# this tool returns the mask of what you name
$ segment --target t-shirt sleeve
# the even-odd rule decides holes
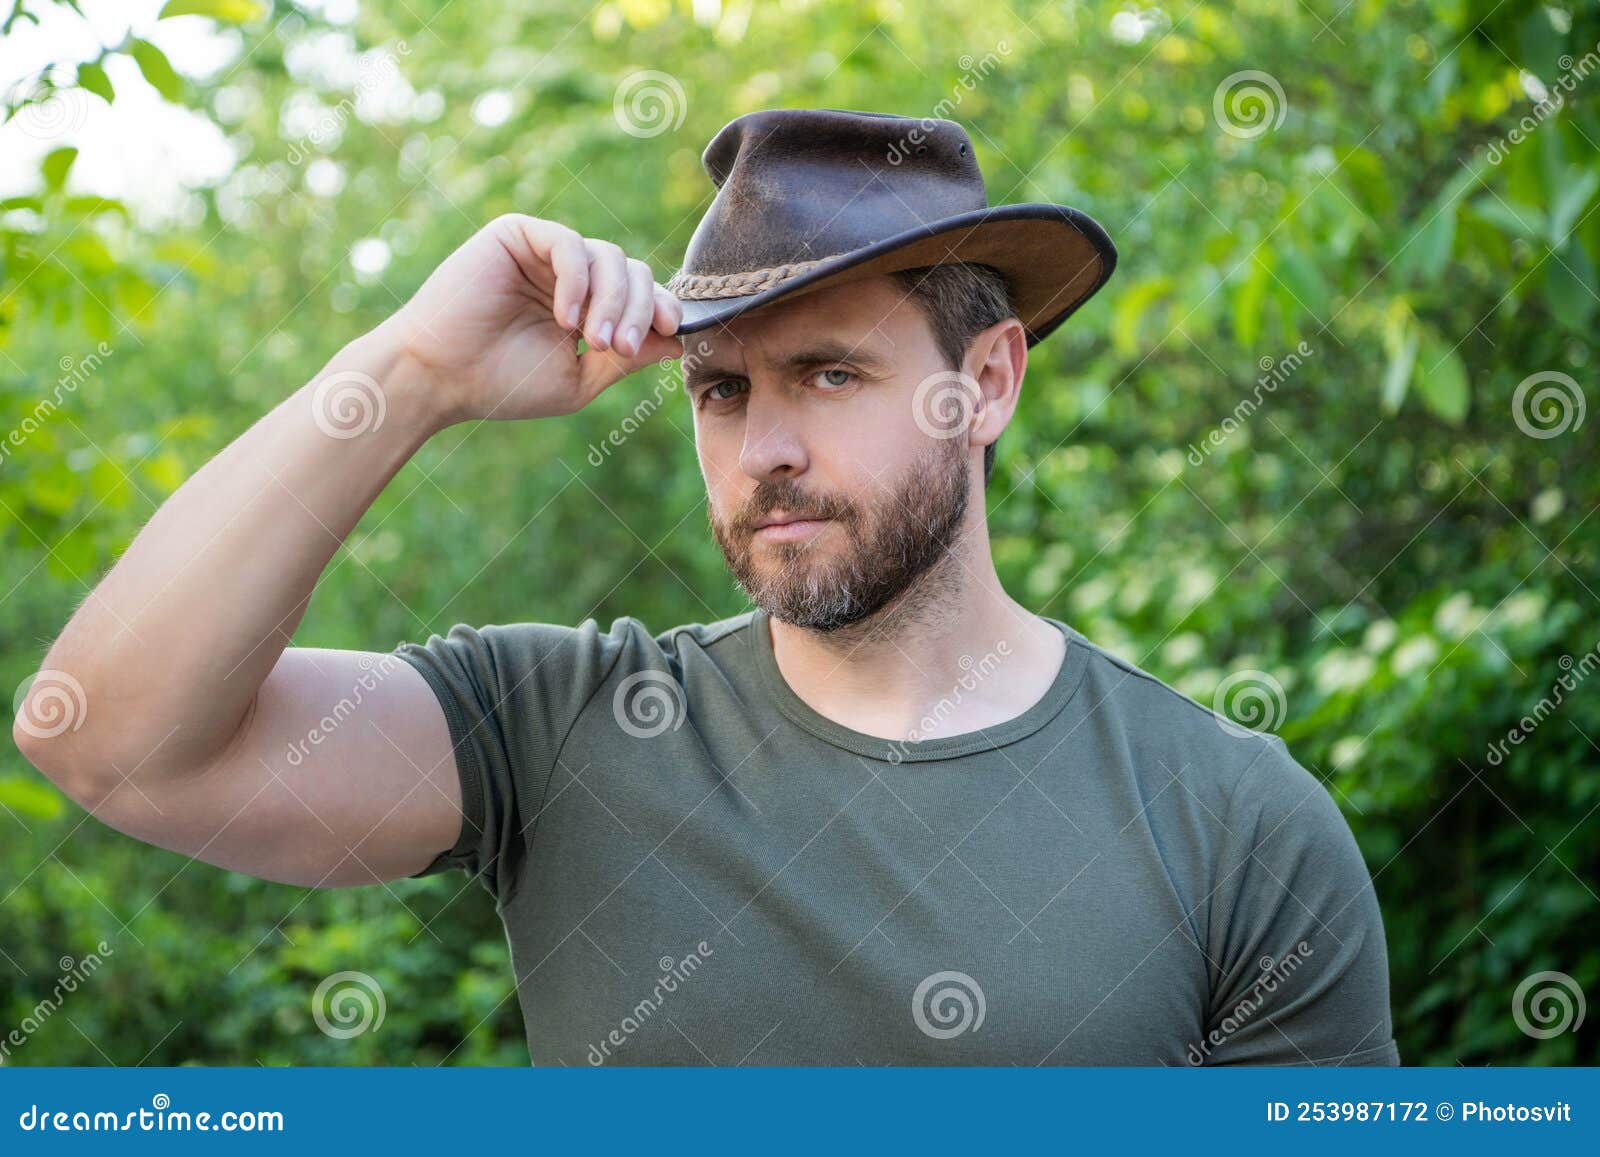
[[[1205,1063],[1267,1065],[1399,1065],[1392,1029],[1385,933],[1371,878],[1349,826],[1324,784],[1294,760],[1278,736],[1264,736],[1265,747],[1235,785],[1222,819],[1223,835],[1207,935],[1213,997],[1208,1016]]]
[[[531,842],[546,788],[570,730],[620,657],[636,623],[622,617],[604,634],[592,618],[575,627],[538,622],[475,628],[457,623],[444,637],[433,633],[424,644],[402,643],[394,651],[417,670],[433,690],[446,717],[460,783],[463,815],[459,839],[414,876],[426,876],[457,867],[476,877],[501,905],[514,887]]]

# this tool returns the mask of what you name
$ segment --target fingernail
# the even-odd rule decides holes
[[[577,304],[573,304],[569,309],[567,315],[567,323],[569,327],[574,327],[578,324],[580,309]]]
[[[635,326],[630,326],[627,330],[625,336],[626,343],[630,352],[637,352],[640,342],[639,329]]]
[[[614,327],[612,322],[608,321],[603,323],[598,333],[601,346],[610,346]]]

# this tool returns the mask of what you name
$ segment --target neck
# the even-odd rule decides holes
[[[961,535],[948,554],[905,592],[867,619],[825,635],[769,618],[774,654],[786,682],[813,709],[848,728],[886,738],[959,734],[995,725],[1022,713],[1047,691],[1061,668],[1067,640],[1057,628],[1023,608],[1004,591],[994,567],[985,524],[981,520]],[[940,722],[931,731],[927,720],[935,704]]]

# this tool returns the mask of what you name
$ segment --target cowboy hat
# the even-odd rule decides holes
[[[718,192],[689,241],[682,268],[665,284],[684,306],[678,334],[696,333],[776,300],[862,278],[949,261],[992,264],[1005,276],[1029,347],[1046,337],[1105,283],[1116,265],[1116,250],[1100,225],[1084,213],[1061,204],[1027,203],[992,206],[966,130],[953,121],[838,109],[774,109],[747,113],[724,125],[705,149],[701,160]]]

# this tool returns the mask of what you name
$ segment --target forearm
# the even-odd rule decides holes
[[[81,723],[30,751],[86,783],[175,774],[198,766],[228,742],[290,639],[331,556],[390,479],[431,434],[445,424],[421,371],[380,328],[345,345],[318,374],[213,458],[166,500],[68,622],[42,665],[81,687]]]

